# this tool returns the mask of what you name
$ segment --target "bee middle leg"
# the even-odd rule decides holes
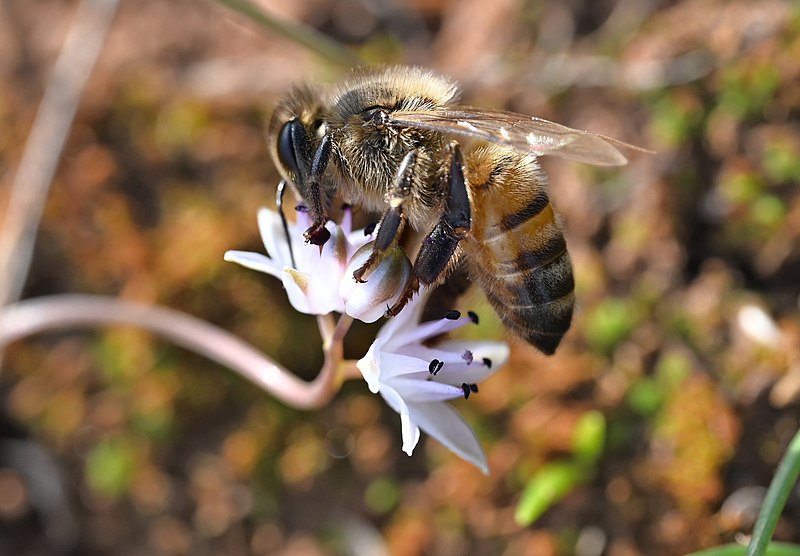
[[[413,183],[413,178],[418,155],[416,150],[412,150],[404,158],[400,165],[392,188],[387,197],[389,207],[382,216],[372,253],[366,262],[353,273],[353,278],[360,283],[366,282],[363,277],[398,239],[405,225],[406,217],[403,213],[403,205],[410,196]]]
[[[471,203],[464,174],[463,159],[458,143],[452,142],[446,147],[444,161],[445,172],[442,177],[447,192],[442,213],[439,219],[423,241],[413,266],[412,279],[406,289],[395,304],[387,310],[387,316],[396,316],[419,289],[420,285],[427,286],[440,282],[457,261],[456,250],[459,242],[467,236],[471,229]]]

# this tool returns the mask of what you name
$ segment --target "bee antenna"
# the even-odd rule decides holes
[[[289,232],[288,223],[283,207],[283,198],[287,184],[285,180],[281,180],[277,188],[276,203],[289,249],[290,258],[293,268],[296,268],[296,264],[293,251],[291,239]]]

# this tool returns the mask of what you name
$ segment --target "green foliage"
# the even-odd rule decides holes
[[[393,478],[386,476],[382,476],[373,480],[368,486],[364,495],[364,500],[367,507],[375,514],[384,514],[389,512],[397,505],[400,495],[400,489],[398,484]]]
[[[745,556],[747,553],[747,547],[736,544],[729,544],[707,549],[689,554],[686,556]],[[780,543],[771,543],[763,554],[763,556],[796,556],[800,555],[800,545],[796,544]]]
[[[786,140],[772,140],[766,146],[763,155],[762,162],[766,177],[774,182],[791,182],[800,183],[800,155],[798,157],[797,146]]]
[[[686,143],[696,133],[703,119],[703,113],[699,104],[688,95],[683,95],[672,92],[666,92],[657,97],[651,105],[651,128],[660,141],[669,146],[677,147]]]
[[[85,469],[88,482],[93,489],[102,494],[111,497],[118,497],[126,493],[129,488],[134,475],[136,464],[136,453],[134,447],[126,438],[113,438],[100,442],[91,448],[86,458]]]
[[[639,320],[637,308],[634,302],[626,299],[610,297],[600,302],[588,316],[586,326],[586,336],[593,348],[604,353],[610,353],[620,343],[629,336],[636,326]]]
[[[586,466],[592,466],[599,458],[602,453],[605,444],[606,436],[606,420],[602,413],[598,411],[589,411],[582,416],[577,425],[573,437],[573,446],[572,453],[577,463]]]
[[[756,117],[762,114],[767,104],[772,98],[777,88],[780,84],[780,76],[772,60],[768,60],[751,66],[739,65],[731,66],[722,72],[718,103],[719,109],[739,119]]]
[[[589,411],[583,415],[577,424],[573,435],[572,458],[543,465],[528,481],[522,493],[515,512],[515,520],[521,527],[529,526],[554,504],[578,486],[588,481],[594,475],[594,466],[602,453],[606,437],[606,419],[599,411]]]
[[[543,513],[577,486],[586,480],[585,470],[583,466],[571,461],[561,461],[544,465],[536,473],[527,484],[515,511],[515,520],[518,525],[525,527],[530,525],[540,517]]]

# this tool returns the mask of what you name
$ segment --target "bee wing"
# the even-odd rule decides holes
[[[444,133],[460,135],[497,143],[506,144],[537,155],[552,155],[596,165],[606,166],[625,165],[628,159],[619,149],[649,152],[607,137],[571,128],[542,119],[510,112],[471,109],[467,108],[454,108],[423,111],[400,111],[391,113],[387,124],[391,126],[420,128]]]

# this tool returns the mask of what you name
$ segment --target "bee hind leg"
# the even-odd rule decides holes
[[[363,283],[367,281],[362,278],[392,245],[396,242],[404,227],[406,218],[403,212],[403,205],[410,195],[417,158],[417,150],[412,150],[404,158],[398,170],[393,187],[387,196],[389,207],[382,216],[372,253],[366,262],[354,272],[353,277],[356,282]]]
[[[458,143],[454,142],[448,145],[445,151],[444,163],[445,171],[442,177],[444,188],[447,192],[442,213],[439,219],[423,241],[413,266],[413,277],[406,289],[395,304],[387,310],[387,316],[397,315],[413,296],[421,285],[426,286],[438,283],[444,279],[447,273],[457,262],[457,244],[468,235],[471,229],[471,202],[464,173],[463,159]]]

